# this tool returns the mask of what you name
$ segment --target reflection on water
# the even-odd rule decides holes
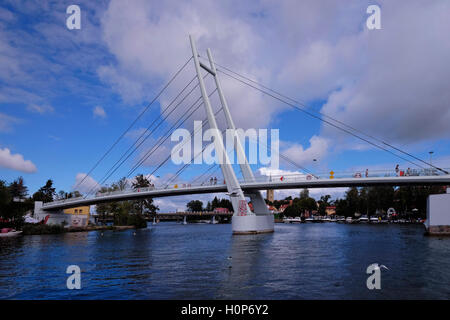
[[[360,225],[326,224],[276,225],[276,232],[271,234],[231,236],[231,225],[214,225],[162,223],[142,230],[113,231],[34,236],[26,236],[14,239],[0,239],[0,298],[17,299],[304,299],[418,299],[447,299],[450,295],[450,238],[424,237],[422,226],[410,225]],[[366,267],[373,263],[385,264],[390,270],[382,270],[382,290],[368,290],[366,286]],[[81,290],[67,290],[66,285],[66,267],[74,264],[81,268]]]

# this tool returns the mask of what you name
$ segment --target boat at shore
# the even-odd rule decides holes
[[[370,217],[369,222],[372,223],[378,223],[381,221],[376,217],[372,217],[374,216]]]
[[[359,220],[360,223],[368,223],[369,221],[369,217],[368,219],[367,215],[364,215],[360,217]]]
[[[18,235],[22,234],[22,231],[16,231],[15,229],[7,228],[2,228],[0,234],[0,238],[4,238],[20,236]]]
[[[301,217],[293,217],[295,218],[290,217],[288,218],[284,218],[283,221],[285,223],[300,223],[302,222]]]

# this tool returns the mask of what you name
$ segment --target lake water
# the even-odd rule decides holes
[[[277,223],[274,234],[232,236],[230,223],[221,225],[161,223],[146,229],[81,233],[70,233],[58,235],[26,236],[15,239],[0,239],[0,299],[7,299],[446,299],[450,298],[450,238],[424,237],[424,228],[419,225],[351,225],[331,223],[286,225]],[[385,265],[389,270],[381,269],[381,290],[369,290],[366,286],[366,268],[373,263]],[[81,269],[81,290],[68,290],[66,286],[66,268],[70,265],[78,265]]]

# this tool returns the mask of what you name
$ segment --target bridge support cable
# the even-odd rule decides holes
[[[381,143],[395,150],[412,158],[436,169],[446,174],[449,174],[449,172],[417,157],[412,154],[405,151],[372,135],[366,133],[343,122],[325,114],[321,112],[311,111],[315,113],[320,115],[322,117],[326,118],[335,122],[365,136]],[[222,65],[215,63],[219,67],[239,77],[255,84],[264,89],[269,91],[302,107],[302,111],[306,111],[305,109],[309,107],[304,103],[300,102],[285,95],[262,84],[252,79],[234,71]],[[205,58],[201,57],[201,58],[206,60]]]
[[[195,89],[198,85],[198,84],[193,88],[182,98],[168,114],[164,116],[164,114],[173,104],[189,86],[195,79],[195,76],[180,92],[167,106],[156,119],[154,119],[148,127],[141,134],[134,142],[122,155],[105,174],[103,178],[109,175],[110,172],[114,170],[119,163],[122,164],[122,161],[125,157],[125,160],[129,158],[159,127],[178,107]],[[158,120],[160,120],[156,127],[149,131]],[[147,136],[142,139],[145,134]],[[165,116],[162,118],[160,117]]]
[[[215,170],[211,172],[211,176],[215,174],[218,170],[219,172],[220,166],[217,166],[217,168],[215,168]],[[208,177],[202,181],[201,185],[203,185],[207,183],[208,179]],[[207,170],[209,170],[215,167],[217,165],[214,165],[210,167],[211,168]]]
[[[183,167],[178,170],[175,174],[175,175],[170,178],[166,183],[165,187],[163,188],[167,188],[169,185],[170,184],[174,182],[176,178],[178,178],[185,169],[189,167],[196,157],[202,154],[204,154],[203,153],[207,146],[205,146],[200,152],[195,155],[194,154],[191,158],[191,162],[183,165]],[[226,130],[224,130],[221,132],[222,136],[225,131]],[[222,109],[221,109],[215,114],[217,115]],[[207,119],[204,123],[205,126],[207,122]],[[182,145],[184,145],[185,141]]]
[[[423,169],[426,169],[421,165],[416,163],[409,159],[403,157],[395,153],[390,150],[383,147],[369,140],[358,135],[357,134],[339,126],[314,114],[313,113],[303,109],[292,103],[283,98],[276,96],[268,91],[264,89],[259,88],[228,73],[222,70],[218,69],[218,72],[226,75],[231,78],[240,82],[275,99],[295,109],[305,113],[312,117],[317,119],[331,126],[348,134],[369,144],[375,147],[391,154],[398,158],[403,160]],[[439,168],[440,171],[446,172],[441,169]]]
[[[130,177],[133,172],[139,167],[158,149],[170,136],[170,132],[179,128],[188,119],[200,108],[203,103],[200,103],[188,114],[187,115],[183,121],[177,125],[175,122],[170,129],[157,141],[161,141],[157,146],[155,150],[155,147],[148,151],[129,172],[126,177]],[[188,110],[188,112],[200,101],[201,97],[199,97],[191,106]],[[213,90],[210,94],[209,96],[212,96],[216,91],[217,90]],[[181,120],[183,118],[180,118],[177,122]]]
[[[436,166],[418,157],[395,146],[394,145],[372,135],[366,133],[358,129],[343,122],[325,114],[321,112],[314,112],[323,117],[333,121],[354,131],[365,136],[385,145],[424,164],[428,166],[432,167],[446,174],[449,174],[449,172],[442,168]],[[304,103],[297,101],[258,82],[221,65],[214,63],[221,68],[257,85],[265,89],[302,107],[303,107],[301,111],[304,111],[304,108],[308,108]],[[418,166],[422,168],[424,167]]]
[[[122,161],[118,164],[118,160],[114,165],[102,179],[98,185],[103,185],[109,178],[113,174],[117,171],[117,169],[123,165],[128,159],[155,131],[178,107],[193,91],[197,87],[194,87],[191,91],[184,96],[182,100],[178,102],[176,106],[167,114],[162,118],[155,128],[152,129],[145,138],[140,141],[129,154],[125,156],[125,158],[121,157]],[[189,109],[193,108],[196,103],[200,100],[200,96],[190,107]],[[85,197],[92,193],[96,186],[93,186],[90,190]],[[182,119],[184,115],[182,115],[175,123],[172,127],[173,128],[180,119]]]
[[[200,175],[198,176],[193,180],[190,182],[193,184],[197,181],[199,180],[215,167],[218,165],[216,164],[214,164],[212,165]]]
[[[272,151],[270,152],[276,153],[284,160],[292,165],[296,168],[302,170],[304,173],[309,174],[316,178],[319,178],[315,173],[305,167],[302,166],[291,159],[285,155],[281,152],[274,150],[273,150],[271,146],[267,144],[262,141],[259,141],[252,139],[254,141],[261,144],[270,150]]]
[[[132,122],[127,128],[115,141],[110,147],[94,165],[83,178],[83,179],[74,186],[74,190],[82,184],[85,180],[98,166],[104,159],[114,148],[119,142],[131,129],[137,122],[149,109],[153,104],[162,94],[178,76],[185,68],[193,58],[192,55],[177,71],[163,87],[151,101],[143,110]]]
[[[103,184],[110,178],[112,174],[114,174],[121,165],[130,157],[132,153],[131,153],[124,159],[123,159],[121,163],[101,181],[101,184]],[[166,134],[161,137],[160,138],[156,143],[160,142],[159,141],[166,136],[167,140],[167,133],[170,133],[170,131],[182,118],[181,116],[175,123],[166,133]],[[200,97],[190,106],[189,110],[193,108],[200,99]],[[161,145],[160,143],[155,149],[155,145],[151,150],[154,150],[158,149]],[[87,193],[86,197],[92,192],[94,188],[92,188],[88,194]],[[183,122],[179,124],[179,126],[186,121],[186,117]],[[195,108],[198,109],[201,105],[201,104]],[[135,148],[137,149],[140,145],[140,144]],[[140,142],[142,143],[146,140],[144,140]],[[128,176],[129,177],[130,173]]]
[[[190,162],[191,163],[184,164],[184,166],[178,170],[176,174],[166,182],[166,184],[165,188],[167,188],[169,184],[185,170],[194,160],[197,156],[203,153],[206,147],[206,146],[197,154],[192,156]],[[202,122],[202,127],[198,128],[194,131],[194,128],[190,133],[191,137],[204,128],[208,121],[209,120],[205,119]],[[166,159],[155,168],[150,174],[151,176],[171,158],[170,154]],[[174,150],[175,152],[182,148],[186,143],[191,142],[191,139],[187,140],[184,140],[182,144],[178,145],[178,149]],[[221,108],[214,114],[216,115],[223,109]],[[222,131],[222,135],[223,133],[225,131]],[[214,90],[213,93],[215,92]]]

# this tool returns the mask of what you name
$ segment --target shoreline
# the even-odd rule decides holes
[[[64,233],[79,232],[102,231],[110,230],[113,231],[120,231],[132,229],[137,229],[135,225],[127,226],[97,226],[75,227],[64,227],[57,225],[30,225],[32,226],[27,226],[21,230],[23,236],[32,235],[60,234]]]

